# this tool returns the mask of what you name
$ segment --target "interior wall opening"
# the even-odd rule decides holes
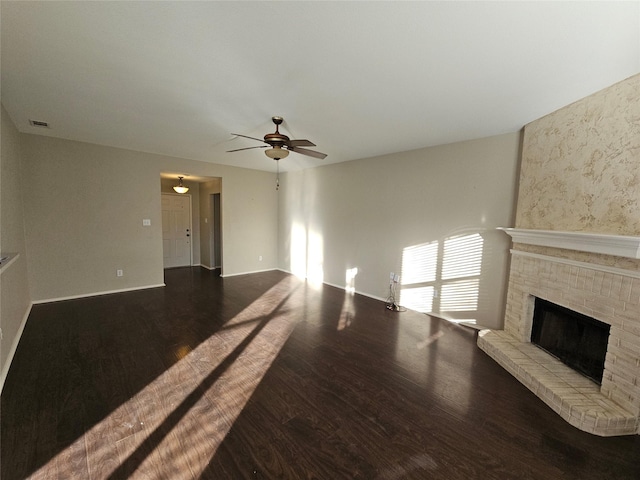
[[[222,230],[222,178],[218,177],[201,176],[180,172],[162,172],[161,178],[163,249],[164,269],[185,266],[199,266],[222,273],[223,265]],[[173,188],[180,183],[179,177],[183,177],[181,184],[189,189],[183,193],[179,193]],[[181,250],[190,252],[189,261],[185,260],[186,254],[182,255],[181,261],[177,261],[176,254]]]

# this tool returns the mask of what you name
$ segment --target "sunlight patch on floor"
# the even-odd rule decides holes
[[[264,294],[205,341],[189,352],[185,349],[183,358],[74,442],[34,474],[32,478],[73,478],[74,465],[87,462],[91,478],[170,478],[179,480],[197,478],[204,470],[294,328],[294,320],[280,312],[297,287],[284,279]],[[85,446],[90,449],[85,459]]]
[[[345,277],[345,296],[338,323],[337,330],[343,330],[351,325],[351,324],[356,312],[353,298],[355,294],[355,280],[359,269],[355,267],[346,270]]]

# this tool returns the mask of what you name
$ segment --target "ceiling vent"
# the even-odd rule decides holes
[[[49,123],[47,122],[34,120],[30,119],[29,121],[30,125],[34,127],[45,128],[50,128]]]

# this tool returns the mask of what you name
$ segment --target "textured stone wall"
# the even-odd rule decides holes
[[[640,75],[636,75],[530,123],[525,128],[519,194],[515,226],[519,228],[616,234],[636,236],[640,235]]]

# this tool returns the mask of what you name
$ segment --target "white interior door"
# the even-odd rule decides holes
[[[175,194],[162,194],[162,218],[163,242],[164,268],[191,266],[191,203],[190,196]]]

